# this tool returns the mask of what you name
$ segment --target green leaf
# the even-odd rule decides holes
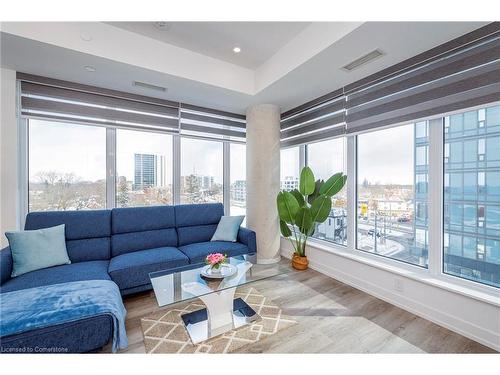
[[[309,205],[310,203],[311,205],[315,198],[319,196],[319,192],[321,187],[324,183],[324,181],[322,180],[317,180],[315,183],[315,187],[314,192],[307,197]]]
[[[330,177],[322,186],[320,190],[320,194],[323,194],[328,196],[331,197],[335,195],[342,190],[342,189],[345,184],[347,177],[347,176],[342,174],[342,172],[339,172]]]
[[[314,175],[311,169],[311,168],[307,167],[307,166],[302,169],[300,176],[299,186],[299,190],[301,194],[307,196],[313,193],[314,192],[315,184]]]
[[[289,192],[296,198],[296,199],[299,205],[299,207],[303,207],[305,205],[305,201],[303,195],[296,189],[293,190]]]
[[[296,215],[299,209],[298,203],[295,197],[289,192],[284,191],[278,193],[277,200],[277,206],[280,219],[290,224],[293,224]]]
[[[292,233],[288,225],[285,221],[281,220],[280,221],[280,228],[281,234],[285,237],[290,237]]]
[[[313,222],[321,223],[325,221],[328,217],[330,213],[331,209],[331,198],[325,195],[321,195],[316,198],[313,202],[311,206],[311,214]]]
[[[310,209],[306,207],[301,207],[303,208],[300,208],[295,217],[295,223],[299,229],[301,233],[306,234],[304,235],[309,235],[311,228],[313,225],[312,217],[311,216]]]

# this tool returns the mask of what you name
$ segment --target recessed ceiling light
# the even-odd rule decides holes
[[[89,72],[95,72],[96,70],[96,68],[92,66],[85,66],[84,69]]]
[[[170,29],[170,24],[168,22],[162,21],[157,21],[159,22],[154,22],[154,26],[158,29],[164,31],[166,31]]]
[[[241,48],[239,47],[234,47],[233,50],[234,54],[235,52],[236,54],[241,52]]]
[[[86,33],[82,33],[80,36],[80,38],[84,41],[88,42],[92,40],[93,39],[91,35]]]

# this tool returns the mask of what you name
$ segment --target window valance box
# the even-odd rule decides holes
[[[17,78],[21,83],[21,115],[55,120],[85,123],[126,128],[150,129],[203,137],[244,141],[246,124],[244,115],[237,114],[156,98],[112,90],[65,81],[22,73],[18,73]]]
[[[450,112],[466,108],[500,101],[500,22],[494,22],[485,26],[344,87],[282,114],[281,126],[282,146],[286,147],[364,131]]]

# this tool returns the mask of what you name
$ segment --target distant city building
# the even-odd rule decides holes
[[[241,202],[245,202],[246,200],[246,181],[244,180],[236,180],[231,186],[231,199],[235,201]]]
[[[317,225],[316,230],[314,237],[323,239],[334,242],[340,244],[345,244],[347,239],[347,214],[345,209],[339,208],[332,208],[328,217],[325,222]]]
[[[298,189],[299,185],[299,179],[296,177],[291,176],[287,176],[280,182],[280,186],[281,190],[290,191],[296,189]]]
[[[214,184],[214,177],[212,176],[196,176],[202,179],[200,184],[202,189],[209,190],[210,190],[213,188]]]
[[[134,179],[133,190],[140,190],[149,187],[164,187],[166,177],[164,172],[165,170],[165,157],[161,155],[147,154],[134,154]]]
[[[214,177],[212,176],[199,175],[195,174],[185,176],[181,176],[181,185],[186,186],[190,183],[193,184],[197,185],[200,189],[201,190],[212,190],[215,184]],[[192,181],[188,182],[188,180],[189,179]]]
[[[388,216],[400,216],[404,214],[410,214],[411,212],[412,202],[408,202],[400,199],[387,200],[383,199],[378,199],[380,200],[376,200],[377,208],[378,213]]]

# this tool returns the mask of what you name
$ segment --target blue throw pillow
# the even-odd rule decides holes
[[[36,270],[64,264],[70,264],[71,262],[68,256],[65,239],[65,224],[57,226],[43,229],[12,232],[5,232],[8,239],[13,261],[13,267],[11,277],[15,277]]]
[[[215,232],[211,240],[212,241],[219,241],[236,242],[238,233],[240,226],[243,221],[245,216],[222,216]]]

